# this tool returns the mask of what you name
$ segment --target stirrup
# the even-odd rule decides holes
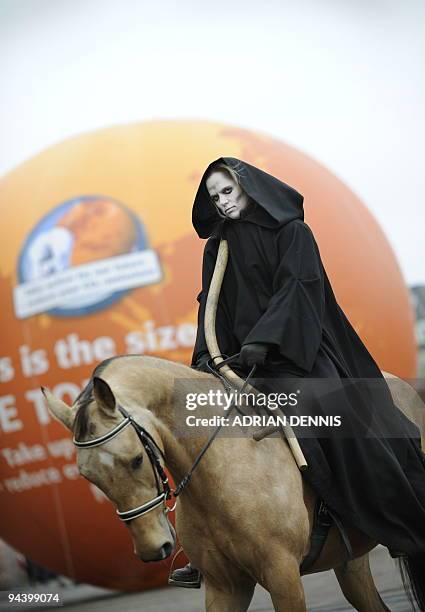
[[[180,568],[174,569],[175,561],[179,555],[183,552],[183,548],[181,546],[175,554],[172,560],[170,567],[168,579],[168,584],[172,586],[178,587],[191,588],[195,588],[200,589],[202,581],[202,576],[200,570],[194,570],[197,572],[197,576],[195,580],[188,582],[190,581],[177,580],[172,577],[173,573],[185,568]]]
[[[196,569],[198,575],[196,579],[192,581],[190,581],[176,580],[170,577],[168,579],[168,584],[171,586],[189,588],[201,589],[202,578],[201,574],[198,569],[197,571]]]

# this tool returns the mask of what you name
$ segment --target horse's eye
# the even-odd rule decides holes
[[[131,461],[131,465],[132,469],[137,469],[142,465],[143,459],[143,455],[141,454],[136,457]]]

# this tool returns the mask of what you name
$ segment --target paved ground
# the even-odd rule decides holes
[[[113,593],[87,586],[81,585],[75,588],[64,588],[61,593],[66,612],[201,612],[204,608],[204,591],[168,587],[147,592],[127,594]],[[392,612],[410,612],[411,608],[402,588],[400,576],[395,563],[384,548],[378,547],[371,553],[371,565],[378,589],[385,602]],[[341,612],[353,610],[344,599],[333,572],[324,572],[303,578],[309,612]],[[249,612],[273,612],[269,595],[261,587],[257,587]],[[0,602],[0,612],[23,609],[18,607],[10,608],[1,593]]]

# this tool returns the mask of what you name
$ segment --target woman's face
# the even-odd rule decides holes
[[[241,216],[241,212],[245,210],[249,205],[250,201],[249,197],[246,193],[225,170],[217,170],[212,173],[206,181],[206,186],[212,201],[223,215],[231,219],[238,220]]]

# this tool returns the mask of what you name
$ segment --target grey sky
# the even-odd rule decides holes
[[[293,145],[327,166],[362,198],[381,224],[395,250],[408,283],[425,283],[424,163],[425,157],[425,3],[421,0],[270,0],[263,3],[243,0],[204,2],[185,2],[130,0],[1,0],[0,7],[0,123],[1,134],[0,167],[1,174],[50,145],[76,134],[110,125],[150,119],[183,118],[215,120],[267,133]]]

